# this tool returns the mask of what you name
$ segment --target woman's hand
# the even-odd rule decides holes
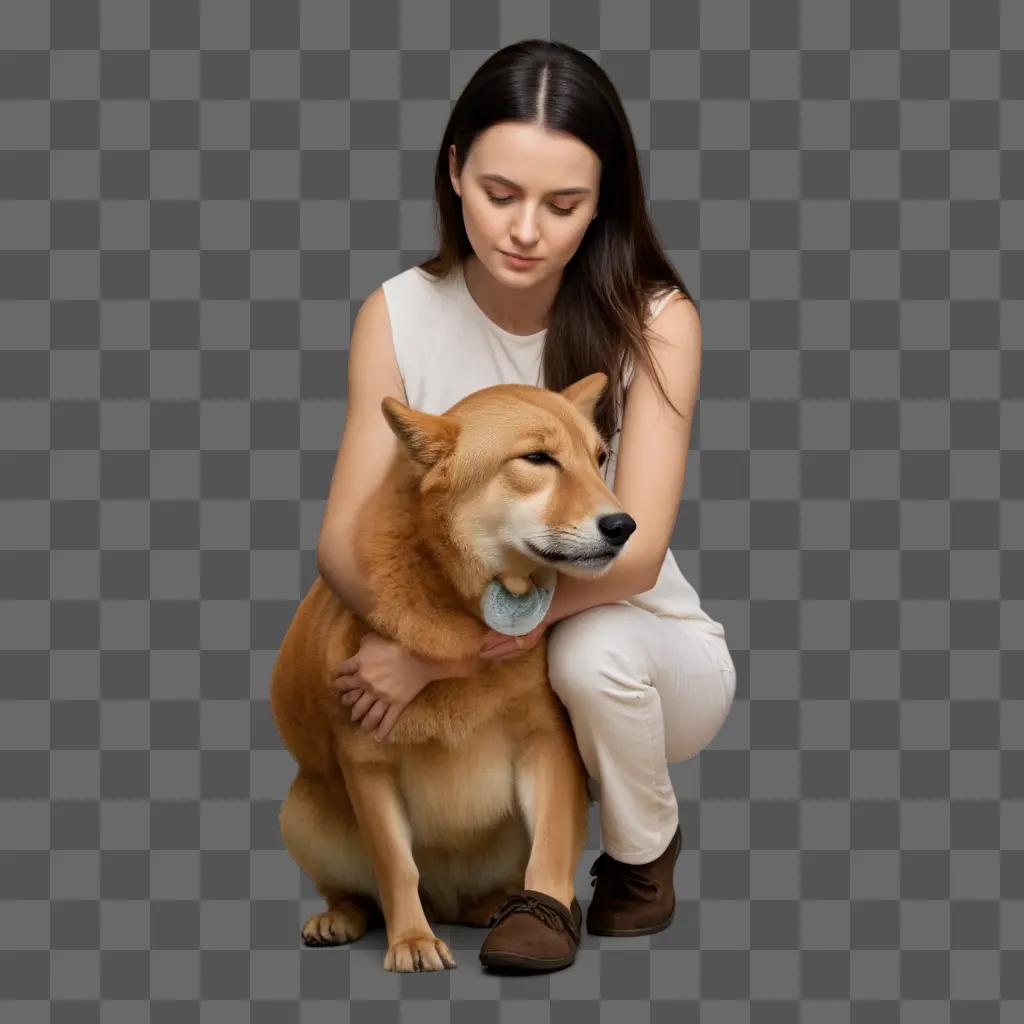
[[[511,657],[517,657],[536,647],[545,633],[548,625],[543,619],[540,624],[528,633],[521,636],[510,636],[491,629],[484,638],[479,649],[480,657],[487,661],[501,661]]]
[[[352,706],[351,719],[366,731],[375,730],[374,737],[378,740],[385,739],[401,713],[427,683],[435,677],[432,666],[396,641],[390,640],[371,630],[362,637],[358,652],[338,666],[333,685],[343,692],[342,702]]]

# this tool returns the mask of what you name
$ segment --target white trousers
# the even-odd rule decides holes
[[[679,822],[678,807],[667,764],[686,761],[711,743],[727,717],[735,695],[736,672],[724,638],[703,620],[669,618],[625,602],[589,607],[556,623],[549,629],[547,655],[550,684],[567,709],[588,776],[588,792],[599,803],[602,844],[610,856],[625,863],[641,864],[656,859],[667,847]]]

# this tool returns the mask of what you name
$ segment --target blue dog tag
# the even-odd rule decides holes
[[[520,596],[512,593],[504,587],[497,578],[491,581],[481,597],[481,611],[484,622],[493,630],[511,636],[522,636],[534,629],[543,619],[549,609],[556,585],[557,572],[551,571],[550,587],[536,583],[532,589]]]

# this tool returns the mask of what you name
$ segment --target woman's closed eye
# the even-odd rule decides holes
[[[486,193],[490,201],[496,205],[505,205],[516,197],[511,196],[499,197]],[[548,204],[552,210],[562,216],[568,216],[572,214],[577,207],[567,208],[562,208],[552,204]]]

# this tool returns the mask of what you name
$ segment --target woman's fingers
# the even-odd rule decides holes
[[[359,687],[359,682],[358,677],[354,674],[339,674],[334,678],[333,683],[334,687],[343,692],[349,691],[354,687]]]
[[[509,651],[518,649],[519,643],[519,637],[506,637],[499,640],[493,641],[481,648],[480,654],[483,656],[490,656],[501,655]]]
[[[360,688],[354,688],[347,691],[341,698],[342,703],[349,705],[353,704],[365,692]]]
[[[364,692],[360,698],[354,703],[350,719],[354,722],[358,722],[370,708],[375,703],[375,699],[372,694],[368,694]]]
[[[506,643],[509,639],[509,635],[492,630],[482,641],[479,653],[483,654],[492,651]]]
[[[500,659],[511,654],[515,655],[520,653],[524,646],[522,638],[517,636],[509,637],[493,645],[485,651],[481,651],[481,656],[491,659]]]
[[[377,700],[369,711],[364,716],[359,726],[366,731],[372,731],[377,728],[389,706],[381,700]]]
[[[374,735],[378,741],[383,741],[390,732],[397,719],[404,709],[399,704],[392,704],[388,708],[386,713],[383,718]]]

